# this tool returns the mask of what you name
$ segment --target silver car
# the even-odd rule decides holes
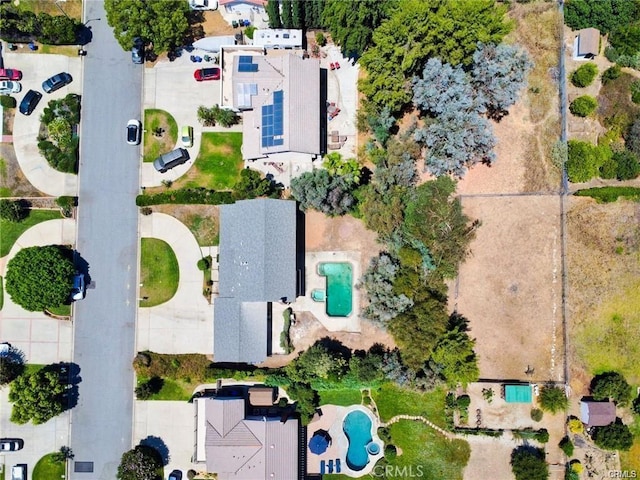
[[[16,81],[2,80],[0,83],[0,94],[7,94],[18,93],[21,91],[22,87],[20,83]]]

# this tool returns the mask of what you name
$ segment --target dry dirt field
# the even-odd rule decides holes
[[[451,301],[453,307],[470,320],[471,334],[477,339],[476,350],[478,355],[481,379],[524,379],[528,365],[535,369],[533,381],[560,380],[562,376],[561,276],[559,198],[554,196],[491,197],[462,197],[462,204],[467,215],[481,220],[482,224],[471,247],[471,254],[462,265],[458,279],[452,290]]]

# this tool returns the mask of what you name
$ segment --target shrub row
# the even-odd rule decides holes
[[[606,187],[598,187],[579,190],[573,194],[576,196],[581,196],[594,198],[599,203],[608,203],[615,202],[620,197],[635,200],[640,200],[640,188],[636,187],[625,187],[608,186]]]
[[[205,204],[209,205],[230,204],[234,202],[233,193],[228,191],[219,191],[203,188],[184,188],[150,195],[144,194],[136,196],[136,205],[140,207],[163,204]]]
[[[585,182],[595,177],[607,179],[630,180],[640,176],[640,163],[637,156],[633,152],[626,150],[615,152],[607,145],[594,146],[587,142],[575,140],[569,140],[568,145],[568,158],[566,164],[567,174],[571,182]]]

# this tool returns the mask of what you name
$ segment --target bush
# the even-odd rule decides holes
[[[384,457],[389,461],[393,461],[397,456],[397,448],[392,444],[388,444],[385,446],[384,453]]]
[[[580,419],[574,417],[570,417],[568,421],[568,428],[570,432],[576,434],[580,434],[584,433],[584,425]]]
[[[17,102],[15,98],[8,95],[0,95],[0,105],[4,108],[15,108],[17,104]]]
[[[549,440],[549,434],[547,430],[545,429],[539,429],[535,434],[534,439],[540,443],[547,443]]]
[[[628,180],[637,178],[640,174],[640,163],[636,155],[626,149],[625,151],[613,153],[612,160],[616,165],[616,170],[615,177],[619,180]]]
[[[567,174],[571,182],[585,182],[599,175],[599,168],[611,158],[612,153],[610,147],[605,145],[601,146],[594,146],[586,142],[571,139],[568,143],[568,158],[566,164]]]
[[[610,186],[608,187],[597,187],[579,190],[573,194],[577,196],[584,196],[594,198],[599,203],[608,203],[615,202],[620,197],[626,198],[634,200],[640,199],[640,188],[636,187],[620,187]]]
[[[598,74],[598,70],[596,64],[592,63],[586,63],[573,72],[571,76],[571,81],[574,86],[582,88],[589,86],[593,81]]]
[[[0,202],[0,219],[1,219],[14,223],[20,222],[29,216],[29,206],[27,202],[22,200],[18,200],[12,201],[13,200],[2,199]]]
[[[622,73],[620,65],[617,65],[617,64],[605,70],[605,71],[602,76],[602,83],[605,84],[616,79],[620,77]]]
[[[573,455],[574,449],[574,445],[571,440],[568,436],[565,436],[559,443],[559,448],[564,452],[567,457],[571,457]]]
[[[533,408],[530,413],[532,420],[536,421],[534,422],[539,422],[542,420],[543,416],[543,412],[541,409]]]
[[[327,41],[326,42],[326,38],[323,33],[324,32],[317,32],[315,35],[315,39],[317,44],[322,47],[326,45]]]
[[[586,117],[594,113],[598,105],[596,99],[588,95],[584,95],[577,98],[570,104],[569,109],[571,113],[579,117]]]
[[[253,39],[254,33],[256,29],[256,27],[252,25],[249,26],[244,29],[244,34],[247,38],[252,39]]]
[[[609,40],[610,44],[616,51],[619,55],[634,56],[640,49],[640,25],[636,23],[630,24],[621,24],[610,33]]]
[[[148,400],[153,395],[159,393],[163,386],[164,382],[162,378],[158,377],[153,377],[147,381],[139,383],[139,384],[135,389],[136,398],[139,400]]]
[[[640,415],[640,395],[637,397],[636,397],[632,403],[631,408],[632,412],[636,414],[636,415]]]
[[[637,81],[633,81],[630,85],[631,97],[632,102],[636,104],[640,104],[640,81],[636,80]]]
[[[200,259],[197,263],[197,267],[200,271],[204,271],[210,268],[211,266],[212,258],[210,255]]]
[[[136,196],[136,205],[140,207],[163,204],[203,204],[210,205],[229,204],[234,203],[233,192],[223,191],[217,191],[204,188],[185,188],[151,195],[144,194]]]

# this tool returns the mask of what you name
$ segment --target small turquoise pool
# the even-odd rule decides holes
[[[362,470],[369,462],[369,454],[367,451],[367,446],[372,441],[371,432],[372,423],[368,415],[359,410],[354,410],[345,417],[343,424],[343,429],[349,441],[346,459],[347,464],[350,469],[356,471]]]
[[[351,263],[346,262],[323,262],[318,265],[318,274],[326,277],[326,311],[327,315],[337,317],[345,317],[351,314],[352,308],[353,270]]]

